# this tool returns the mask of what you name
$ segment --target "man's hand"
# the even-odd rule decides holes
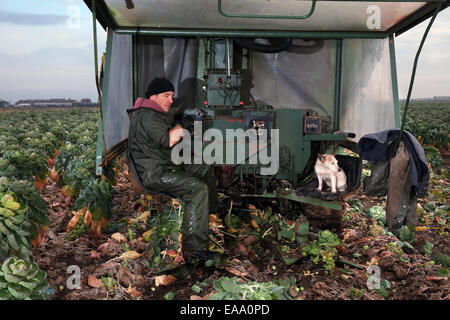
[[[170,147],[171,147],[177,143],[179,142],[183,135],[183,129],[178,123],[176,126],[172,128],[169,132],[169,143]]]

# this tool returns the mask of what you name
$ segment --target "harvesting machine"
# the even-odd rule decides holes
[[[275,201],[303,213],[309,208],[319,208],[321,213],[339,212],[342,208],[342,196],[360,187],[362,164],[355,152],[357,140],[365,134],[401,126],[394,38],[431,17],[420,47],[438,12],[449,6],[448,0],[247,0],[84,0],[95,18],[108,33],[102,83],[99,92],[101,112],[97,152],[97,171],[100,175],[103,167],[126,150],[129,123],[126,109],[130,108],[138,97],[143,97],[147,85],[153,77],[167,77],[175,86],[174,118],[202,121],[203,130],[217,128],[214,142],[233,158],[233,163],[215,163],[218,187],[230,198],[257,201]],[[347,192],[334,194],[316,191],[317,182],[313,169],[318,153],[336,152],[340,167],[347,173]],[[231,141],[227,136],[228,129],[253,129],[253,135],[266,138],[265,148],[251,148],[254,137],[248,136],[242,144],[227,148]],[[275,170],[264,170],[274,163],[262,162],[261,151],[270,156],[279,153]],[[213,140],[201,134],[193,137],[206,149]],[[244,157],[239,157],[240,147],[245,149]],[[94,41],[96,49],[96,28],[94,23]],[[276,150],[271,147],[276,141],[279,145]]]

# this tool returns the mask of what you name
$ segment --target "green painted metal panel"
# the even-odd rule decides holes
[[[345,135],[339,134],[317,134],[315,135],[305,135],[303,138],[303,140],[308,141],[344,141],[347,139]]]
[[[275,193],[267,193],[259,195],[251,194],[242,194],[238,196],[243,197],[251,197],[270,198],[275,199],[279,198],[312,205],[340,211],[344,208],[338,203],[332,202],[310,197],[304,196],[300,196],[293,192],[287,194],[279,193],[273,192]]]
[[[306,155],[303,148],[309,149],[309,142],[303,140],[303,124],[304,114],[303,110],[287,109],[276,110],[275,123],[275,127],[279,129],[279,134],[280,138],[279,144],[280,148],[279,152],[280,162],[280,169],[277,178],[282,179],[287,179],[292,182],[295,187],[297,183],[297,174],[301,173],[306,165],[305,159],[302,155]],[[308,152],[308,159],[310,154]]]

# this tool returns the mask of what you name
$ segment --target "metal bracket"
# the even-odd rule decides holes
[[[273,15],[259,15],[237,14],[228,14],[223,12],[222,7],[222,0],[218,0],[218,10],[220,14],[226,17],[235,18],[256,18],[277,19],[306,19],[310,17],[313,13],[315,9],[316,1],[318,0],[312,0],[312,5],[310,10],[308,14],[301,16],[295,16]]]

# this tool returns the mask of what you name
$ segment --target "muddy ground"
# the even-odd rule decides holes
[[[124,253],[124,243],[111,239],[111,233],[96,239],[89,230],[75,241],[66,240],[66,228],[71,209],[54,182],[49,179],[42,195],[48,204],[51,223],[39,248],[32,249],[35,260],[46,273],[49,284],[54,289],[53,300],[83,300],[87,299],[102,300],[152,300],[163,299],[168,292],[174,292],[174,300],[206,299],[215,292],[212,284],[204,287],[201,293],[193,292],[192,286],[208,279],[218,279],[222,277],[237,277],[242,282],[255,281],[263,282],[286,277],[295,277],[297,290],[290,290],[292,299],[311,300],[417,300],[449,300],[450,285],[447,277],[435,275],[443,267],[432,262],[430,256],[424,255],[421,249],[427,241],[433,244],[433,255],[440,253],[450,255],[448,222],[444,228],[435,223],[428,224],[420,223],[416,226],[426,226],[425,230],[415,232],[416,240],[412,249],[404,248],[401,256],[388,249],[388,244],[399,240],[380,231],[375,222],[367,218],[363,212],[352,213],[350,218],[334,229],[343,243],[339,248],[339,260],[345,260],[352,264],[337,263],[332,275],[327,274],[320,263],[316,265],[306,257],[290,265],[285,265],[270,246],[261,245],[258,256],[255,251],[241,252],[234,246],[229,246],[221,258],[232,268],[198,267],[189,275],[167,286],[154,284],[156,275],[146,262],[148,245],[139,234],[136,240],[127,241],[127,249],[143,254],[138,259],[127,259],[125,263],[117,257]],[[126,217],[134,218],[146,208],[136,205],[136,196],[124,174],[120,172],[117,177],[118,183],[115,187],[113,222]],[[376,263],[381,269],[381,277],[389,281],[391,285],[387,297],[367,288],[368,275],[365,268],[371,263]],[[363,196],[361,188],[348,196],[360,200],[366,209],[378,204],[385,205],[381,199]],[[78,266],[81,272],[80,288],[69,288],[72,274],[68,266]],[[113,279],[116,285],[108,286],[99,280],[103,278]],[[450,156],[447,152],[442,167],[449,169]],[[449,186],[448,177],[433,183]],[[128,225],[118,231],[126,235]],[[430,200],[426,198],[418,201],[423,205]],[[448,193],[444,201],[449,204]],[[432,190],[436,185],[429,185]]]

